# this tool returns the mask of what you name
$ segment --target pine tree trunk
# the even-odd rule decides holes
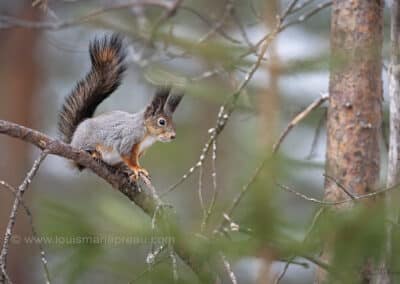
[[[383,37],[383,0],[334,0],[332,9],[331,30],[331,70],[329,92],[330,93],[327,123],[328,132],[326,160],[326,174],[339,182],[355,195],[365,194],[372,191],[376,186],[378,181],[380,168],[380,157],[379,142],[381,130],[382,112],[381,50]],[[325,200],[336,201],[348,198],[343,191],[330,179],[325,180]],[[332,257],[332,253],[329,249],[330,243],[326,242],[322,257],[328,264]],[[325,283],[327,275],[325,271],[319,270],[316,279],[316,283]],[[361,276],[363,284],[370,281],[371,275],[367,268]],[[340,210],[352,203],[345,203],[345,205],[335,209]]]

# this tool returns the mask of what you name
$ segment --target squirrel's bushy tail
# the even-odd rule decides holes
[[[86,119],[92,117],[98,105],[117,89],[121,82],[123,74],[126,68],[124,61],[126,54],[122,38],[116,34],[99,39],[96,39],[90,44],[89,49],[92,66],[90,72],[86,75],[84,79],[80,80],[65,101],[60,112],[58,127],[61,134],[62,138],[65,143],[71,143],[72,137],[76,129],[81,122]]]

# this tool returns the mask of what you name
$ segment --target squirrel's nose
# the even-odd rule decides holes
[[[175,139],[176,135],[177,134],[171,134],[170,138],[171,140]]]

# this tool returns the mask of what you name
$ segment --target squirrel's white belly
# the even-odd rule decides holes
[[[143,152],[145,150],[157,141],[157,137],[155,136],[147,136],[140,144],[139,149],[139,153]]]

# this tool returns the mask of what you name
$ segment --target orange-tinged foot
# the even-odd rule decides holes
[[[131,176],[130,177],[132,181],[136,182],[139,178],[141,176],[143,176],[147,178],[148,179],[150,179],[150,176],[147,170],[141,167],[137,166],[130,168],[132,172]]]

